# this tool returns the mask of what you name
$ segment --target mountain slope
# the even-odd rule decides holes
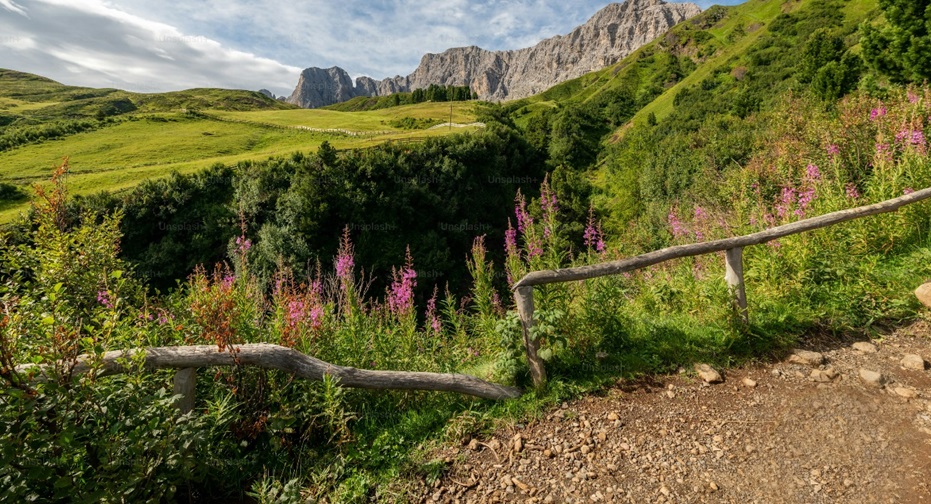
[[[527,97],[540,92],[555,84],[613,64],[676,24],[702,12],[696,5],[689,3],[667,3],[662,0],[629,0],[623,3],[610,4],[596,14],[586,23],[564,36],[557,36],[543,41],[533,47],[510,51],[488,51],[475,46],[450,49],[440,54],[426,54],[413,74],[376,81],[369,77],[359,77],[354,83],[346,71],[338,67],[326,69],[308,68],[302,74],[288,102],[306,108],[326,106],[360,96],[379,96],[425,88],[432,84],[460,86],[469,85],[482,99],[497,101]]]

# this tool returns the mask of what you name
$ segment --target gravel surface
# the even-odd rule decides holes
[[[498,431],[490,438],[463,440],[462,445],[440,449],[434,456],[448,463],[446,475],[432,485],[421,482],[415,502],[485,503],[490,502],[567,503],[594,502],[731,503],[931,503],[931,373],[921,361],[931,361],[931,325],[919,323],[871,342],[824,340],[801,343],[800,354],[770,365],[722,371],[723,383],[707,384],[694,370],[634,383],[621,383],[601,396],[582,397],[548,412],[542,420]]]

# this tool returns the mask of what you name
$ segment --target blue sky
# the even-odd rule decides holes
[[[279,95],[291,93],[301,68],[341,66],[354,76],[367,75],[377,78],[408,74],[415,69],[423,54],[472,44],[488,49],[515,49],[530,46],[545,38],[569,32],[610,2],[602,0],[567,2],[563,0],[303,0],[0,0],[0,67],[36,73],[70,84],[154,92],[205,86],[252,89],[267,88]],[[734,5],[743,0],[696,1],[703,9],[715,3]]]

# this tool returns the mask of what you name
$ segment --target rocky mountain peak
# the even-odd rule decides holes
[[[701,9],[693,3],[669,3],[663,0],[628,0],[622,3],[613,3],[600,10],[585,23],[568,34],[549,38],[530,48],[508,51],[489,51],[476,46],[453,48],[438,54],[426,53],[416,71],[405,77],[399,76],[378,81],[368,77],[360,77],[353,83],[347,72],[337,66],[329,69],[309,68],[302,73],[297,86],[288,101],[306,108],[315,108],[345,101],[357,96],[379,96],[425,88],[432,84],[459,86],[469,85],[484,100],[498,101],[523,98],[543,91],[557,84],[613,64],[663,33],[673,26],[700,13]]]

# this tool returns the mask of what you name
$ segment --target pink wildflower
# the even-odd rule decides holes
[[[813,181],[821,180],[821,173],[817,165],[813,164],[808,164],[806,170],[806,174],[807,178]]]
[[[882,105],[878,107],[871,110],[870,117],[870,121],[874,121],[882,117],[886,116],[887,110],[885,106]]]
[[[671,210],[667,218],[669,223],[671,227],[674,238],[680,238],[688,234],[688,231],[676,215],[674,210]]]
[[[514,256],[518,254],[517,239],[517,230],[512,228],[509,219],[509,226],[505,233],[505,249],[508,256]]]
[[[860,198],[860,194],[855,184],[849,182],[846,186],[846,194],[848,199],[855,200]]]
[[[413,267],[413,261],[408,246],[406,257],[406,263],[404,267],[398,270],[393,271],[394,280],[391,285],[388,298],[388,303],[390,311],[397,315],[406,315],[413,309],[413,290],[417,284],[416,280],[417,274]]]
[[[344,230],[335,264],[337,277],[344,282],[350,281],[352,276],[354,265],[354,250],[350,238],[348,225]]]
[[[112,309],[113,305],[109,298],[109,292],[106,290],[99,290],[97,296],[97,301],[103,306],[108,309]]]
[[[252,242],[244,236],[240,236],[236,238],[237,251],[241,254],[246,254],[250,250],[252,246]]]
[[[526,208],[526,201],[522,194],[518,192],[515,202],[515,215],[516,213],[518,227],[517,228],[519,232],[524,233],[527,229],[533,225],[533,219]]]

